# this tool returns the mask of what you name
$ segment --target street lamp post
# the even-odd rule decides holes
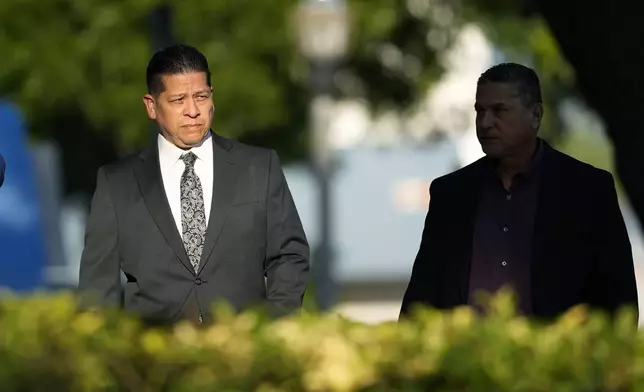
[[[170,4],[166,2],[163,2],[152,11],[149,16],[150,40],[152,47],[154,53],[170,45],[174,42],[173,38],[172,23],[172,10]],[[155,141],[158,136],[158,128],[156,124],[151,123],[150,132],[150,136],[153,142]]]
[[[327,311],[334,305],[336,290],[333,276],[334,258],[331,234],[331,194],[330,179],[332,171],[328,139],[329,127],[329,112],[332,102],[331,94],[333,90],[335,70],[346,54],[348,47],[348,14],[344,0],[302,0],[297,15],[300,49],[309,61],[312,96],[310,108],[311,148],[311,156],[319,193],[319,242],[313,251],[313,277],[315,284],[317,306],[320,311]]]
[[[169,3],[160,3],[151,13],[149,19],[151,34],[151,40],[153,48],[155,52],[164,48],[172,44],[173,43],[172,20],[172,10]]]

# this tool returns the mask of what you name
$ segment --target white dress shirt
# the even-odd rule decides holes
[[[199,145],[188,150],[182,150],[167,140],[160,134],[158,137],[158,147],[160,168],[165,191],[171,210],[174,219],[180,234],[182,235],[181,212],[181,192],[180,187],[181,181],[181,177],[185,169],[185,163],[179,158],[184,154],[188,152],[194,153],[197,157],[194,167],[196,173],[200,180],[203,192],[206,218],[206,224],[208,224],[212,202],[213,188],[213,143],[211,134],[209,133],[205,140]]]

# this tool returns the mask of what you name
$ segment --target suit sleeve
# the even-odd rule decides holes
[[[295,205],[281,167],[278,155],[271,150],[269,172],[267,202],[267,230],[265,268],[267,280],[267,297],[271,312],[276,315],[288,314],[301,308],[308,281],[310,252],[307,240]]]
[[[436,268],[436,260],[431,260],[430,253],[436,240],[437,231],[436,222],[436,209],[435,204],[436,188],[434,181],[429,189],[430,201],[428,211],[426,217],[419,250],[415,259],[413,266],[410,280],[403,298],[400,315],[400,319],[409,316],[414,307],[418,305],[429,305],[437,303],[437,288],[435,282],[437,273]]]
[[[85,235],[85,244],[80,263],[79,284],[78,289],[83,307],[90,307],[99,305],[120,306],[121,302],[120,264],[118,244],[117,222],[116,215],[111,196],[106,171],[102,168],[98,171],[96,189],[91,202],[90,212]]]
[[[638,313],[638,298],[632,251],[625,223],[619,205],[613,178],[609,173],[602,173],[606,176],[599,182],[601,186],[598,192],[595,207],[595,211],[598,217],[593,242],[596,247],[596,255],[593,266],[589,296],[591,297],[590,305],[612,314],[623,306],[632,306]]]

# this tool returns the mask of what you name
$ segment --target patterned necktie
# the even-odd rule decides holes
[[[206,232],[206,221],[203,192],[200,181],[194,170],[194,165],[197,158],[194,153],[190,152],[179,157],[185,164],[185,169],[181,178],[181,218],[183,239],[183,243],[191,263],[196,272],[198,271],[200,259],[202,255]]]

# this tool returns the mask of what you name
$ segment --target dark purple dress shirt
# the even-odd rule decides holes
[[[530,267],[532,255],[532,242],[534,230],[534,219],[538,203],[540,164],[543,158],[544,149],[540,141],[534,158],[526,170],[514,177],[510,189],[506,190],[492,163],[484,175],[474,227],[473,243],[470,274],[469,295],[469,305],[477,305],[476,293],[480,291],[494,293],[502,287],[511,287],[517,296],[519,311],[528,316],[532,313],[530,279]]]

